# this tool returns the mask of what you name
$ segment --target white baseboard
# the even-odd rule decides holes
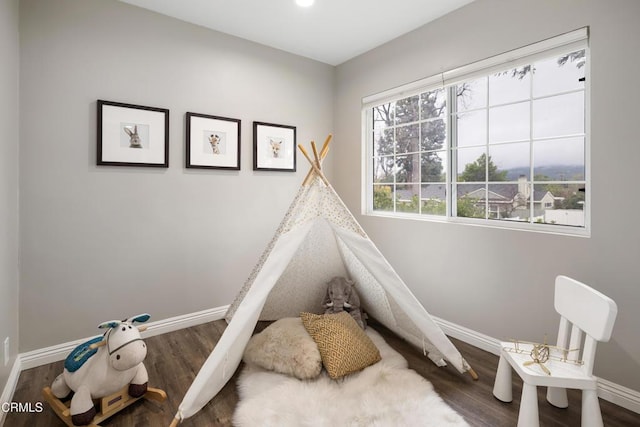
[[[500,341],[496,339],[467,328],[434,316],[432,316],[437,325],[442,329],[445,334],[449,336],[491,353],[495,355],[499,355],[501,350]]]
[[[218,307],[197,312],[148,323],[146,331],[142,333],[143,338],[146,338],[171,332],[189,327],[223,319],[230,305],[226,305],[224,306]]]
[[[500,355],[500,340],[488,336],[464,327],[436,317],[432,316],[434,320],[448,336],[452,337],[471,345],[496,355]],[[640,392],[625,387],[604,379],[598,377],[598,396],[607,401],[636,413],[640,413]]]
[[[630,389],[607,380],[598,377],[598,396],[604,400],[605,400],[636,413],[640,413],[640,392]]]
[[[178,330],[197,325],[213,321],[223,319],[228,308],[228,305],[174,317],[153,322],[146,324],[147,330],[142,333],[143,338],[146,338]],[[29,369],[65,359],[74,348],[92,338],[88,337],[70,342],[35,350],[21,354],[22,369]]]
[[[10,371],[8,379],[0,397],[0,405],[6,402],[11,402],[17,385],[22,368],[20,355],[18,355],[15,360]],[[3,426],[6,415],[4,411],[0,410],[0,426]]]

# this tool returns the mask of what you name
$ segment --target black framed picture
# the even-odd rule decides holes
[[[240,170],[241,120],[237,119],[187,112],[186,117],[186,168],[193,168]]]
[[[98,100],[97,105],[97,165],[160,167],[168,167],[169,157],[169,110],[167,109]]]
[[[285,171],[295,172],[296,168],[296,127],[292,126],[258,122],[253,122],[253,149],[254,159],[253,170]]]

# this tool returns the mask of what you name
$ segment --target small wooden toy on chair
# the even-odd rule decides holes
[[[134,322],[145,322],[151,317],[146,313],[121,321],[111,321],[100,324],[98,328],[107,329],[104,335],[93,339],[75,348],[65,361],[63,373],[57,376],[52,385],[43,389],[44,396],[58,416],[69,426],[89,425],[91,427],[98,427],[98,424],[143,397],[161,402],[167,398],[164,390],[148,388],[148,375],[143,362],[147,353],[147,348],[140,334],[146,327],[135,327]],[[73,393],[70,403],[65,404],[62,400]],[[97,409],[95,400],[99,400]]]

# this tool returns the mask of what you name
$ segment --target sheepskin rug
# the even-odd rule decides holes
[[[429,382],[408,367],[407,361],[387,344],[377,332],[368,327],[366,332],[380,350],[382,360],[358,373],[352,374],[337,381],[330,379],[325,371],[314,380],[304,380],[270,371],[249,364],[245,366],[238,381],[240,400],[233,417],[233,424],[238,427],[324,427],[345,426],[380,427],[415,426],[434,427],[469,427],[462,417],[442,401]]]

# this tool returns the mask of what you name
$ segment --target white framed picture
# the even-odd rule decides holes
[[[97,165],[163,167],[168,167],[169,157],[169,111],[168,109],[97,100]]]
[[[258,122],[253,122],[254,140],[254,163],[253,170],[287,171],[295,172],[296,168],[296,127],[292,126]]]
[[[240,170],[241,120],[237,119],[187,112],[186,117],[186,168],[218,169]]]

